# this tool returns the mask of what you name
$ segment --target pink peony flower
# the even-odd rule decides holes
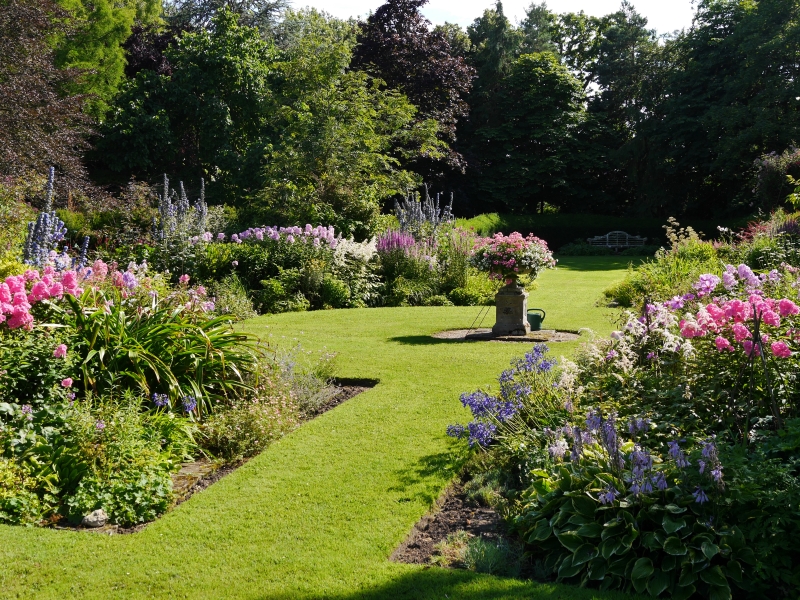
[[[771,349],[774,356],[780,358],[787,358],[792,356],[792,352],[788,346],[785,342],[779,341],[771,344]]]
[[[72,386],[73,382],[72,378],[65,378],[65,379],[61,381],[61,383],[62,387],[66,388],[70,388]]]
[[[53,353],[53,357],[56,358],[62,358],[66,357],[67,351],[67,346],[64,344],[59,344],[55,349]]]

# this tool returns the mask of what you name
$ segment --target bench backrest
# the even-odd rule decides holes
[[[643,246],[648,238],[638,236],[634,236],[622,231],[612,231],[605,235],[586,239],[590,245],[597,246],[604,246],[612,248],[621,248],[639,246]]]

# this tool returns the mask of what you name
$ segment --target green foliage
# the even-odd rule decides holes
[[[129,468],[113,473],[102,479],[97,476],[88,476],[82,480],[75,494],[67,499],[66,504],[73,519],[78,522],[84,516],[100,508],[104,509],[109,518],[110,522],[127,527],[154,520],[168,509],[173,500],[172,481],[168,472],[153,467],[141,469]]]
[[[37,490],[37,481],[27,470],[15,461],[0,457],[0,523],[11,524],[22,524],[29,525],[38,523],[43,518],[43,509]]]
[[[209,185],[209,198],[237,206],[254,221],[330,223],[348,235],[366,236],[375,224],[381,201],[418,183],[414,175],[400,168],[393,152],[436,155],[441,152],[434,121],[414,122],[414,107],[398,92],[383,90],[363,73],[346,70],[355,39],[354,25],[326,18],[314,11],[287,14],[278,33],[279,47],[263,40],[256,29],[238,26],[232,13],[223,10],[215,17],[213,29],[184,34],[176,48],[167,51],[173,74],[159,76],[145,69],[120,95],[114,115],[107,122],[99,148],[108,167],[119,173],[153,176],[162,172],[176,173],[189,182],[200,173],[214,173],[214,183]],[[183,147],[185,140],[193,140],[191,149]]]
[[[593,246],[580,238],[559,248],[558,253],[559,255],[570,256],[602,256],[614,254],[614,250],[610,248],[602,246]]]
[[[224,316],[199,320],[182,308],[154,302],[151,308],[137,311],[129,311],[118,297],[109,298],[99,290],[89,289],[81,299],[67,298],[74,313],[77,349],[81,356],[82,385],[88,390],[106,392],[119,385],[141,390],[145,394],[166,393],[174,403],[188,394],[198,401],[198,414],[213,412],[215,404],[251,389],[242,375],[256,360],[249,336],[233,332],[228,318]],[[105,304],[113,298],[113,305]]]
[[[603,589],[623,589],[656,596],[667,591],[672,598],[688,598],[697,593],[709,598],[731,598],[731,583],[742,582],[743,568],[756,562],[756,557],[738,528],[718,530],[705,524],[706,517],[693,511],[693,497],[674,488],[667,490],[661,498],[644,497],[641,501],[621,504],[619,508],[601,505],[594,497],[608,486],[616,482],[615,477],[601,468],[589,467],[583,469],[567,464],[554,472],[536,471],[533,486],[515,523],[525,540],[535,545],[536,551],[544,560],[544,567],[560,580],[586,585],[593,581]]]
[[[129,37],[135,20],[153,23],[159,19],[160,0],[126,0],[122,2],[113,2],[109,0],[58,0],[59,4],[70,13],[74,21],[75,33],[60,40],[57,44],[56,60],[60,67],[76,68],[85,71],[84,76],[72,91],[93,96],[88,105],[89,111],[95,117],[102,118],[110,108],[112,101],[124,79],[125,56],[122,44]]]
[[[258,316],[253,307],[253,303],[249,298],[247,290],[244,286],[239,278],[234,274],[225,276],[220,282],[214,282],[211,286],[211,293],[215,299],[215,311],[221,315],[229,315],[233,317],[237,320],[244,320]]]
[[[3,224],[0,234],[0,276],[4,277],[11,274],[10,269],[11,262],[21,259],[23,246],[27,232],[27,223],[36,219],[31,207],[23,202],[24,193],[20,185],[12,183],[0,183],[0,220]]]

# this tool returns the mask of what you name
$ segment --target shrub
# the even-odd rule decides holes
[[[291,384],[273,376],[262,377],[251,397],[220,407],[204,424],[202,430],[202,443],[204,448],[213,455],[232,463],[259,453],[273,441],[298,425],[300,417],[300,410],[292,393]]]
[[[443,295],[434,295],[423,299],[422,304],[425,306],[452,306],[454,305],[447,296]]]
[[[25,468],[13,460],[0,457],[0,523],[11,524],[38,524],[44,516],[44,508],[37,493],[38,483]]]
[[[221,281],[212,283],[210,288],[214,298],[215,306],[215,312],[220,315],[229,315],[233,317],[237,320],[245,320],[257,316],[256,312],[245,288],[238,277],[233,274],[223,278]]]

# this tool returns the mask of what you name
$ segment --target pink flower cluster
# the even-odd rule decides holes
[[[734,345],[730,340],[731,336],[735,343],[740,344],[748,356],[760,352],[759,342],[753,340],[753,325],[757,319],[761,325],[760,334],[761,344],[769,343],[771,331],[775,336],[775,329],[781,326],[782,319],[800,314],[800,307],[789,299],[773,299],[751,294],[747,300],[735,299],[724,301],[717,300],[699,308],[696,314],[680,321],[680,333],[685,338],[701,338],[711,334],[715,336],[714,344],[718,351],[734,351]],[[785,341],[774,341],[770,347],[774,356],[781,358],[788,358],[793,354],[789,346]]]
[[[53,267],[47,266],[41,275],[37,270],[27,270],[23,275],[9,276],[0,285],[0,323],[5,322],[10,329],[24,328],[30,330],[33,325],[34,317],[30,312],[33,305],[44,300],[61,299],[66,294],[78,296],[82,293],[82,289],[78,287],[78,273],[72,270],[57,272]]]
[[[535,276],[542,268],[553,268],[556,263],[545,241],[532,235],[524,237],[519,232],[514,232],[507,236],[499,232],[490,238],[478,238],[475,243],[473,263],[479,269],[489,272],[491,277],[498,279],[514,277],[518,274],[529,272]]]

